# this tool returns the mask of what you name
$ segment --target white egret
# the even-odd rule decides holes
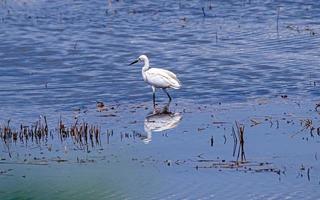
[[[142,68],[142,74],[144,81],[150,85],[151,85],[153,92],[153,102],[154,110],[156,105],[155,100],[155,92],[157,88],[161,88],[167,95],[169,99],[169,103],[170,103],[172,99],[166,89],[168,88],[179,89],[181,88],[181,84],[176,75],[172,72],[164,69],[156,68],[151,68],[149,64],[149,60],[147,56],[145,55],[141,55],[137,60],[133,61],[130,65],[134,64],[140,61],[144,62],[144,66]]]
[[[147,116],[144,121],[144,129],[147,134],[147,135],[142,138],[143,142],[147,144],[147,143],[151,142],[152,138],[152,132],[160,132],[175,128],[175,126],[176,128],[182,119],[182,114],[178,113],[171,113],[169,114],[155,114]]]

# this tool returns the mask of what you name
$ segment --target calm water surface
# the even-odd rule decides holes
[[[75,150],[72,142],[62,144],[57,137],[45,144],[12,144],[13,159],[9,157],[6,144],[1,144],[0,185],[0,199],[42,199],[48,196],[59,199],[107,199],[111,198],[126,199],[179,199],[183,198],[222,199],[315,199],[320,198],[318,190],[320,165],[317,160],[319,138],[310,136],[301,121],[311,117],[316,129],[318,116],[314,111],[314,101],[319,97],[320,2],[315,0],[275,1],[154,1],[150,0],[136,1],[93,1],[0,0],[0,122],[11,119],[14,126],[19,127],[20,123],[29,124],[36,121],[40,115],[47,115],[51,129],[56,127],[60,114],[71,123],[75,115],[100,126],[103,132],[113,129],[116,135],[108,142],[104,133],[101,148],[95,147],[90,152]],[[181,115],[181,120],[166,118],[160,120],[161,128],[175,123],[174,129],[163,129],[152,135],[145,123],[151,106],[151,89],[141,79],[141,65],[127,66],[142,53],[148,55],[152,66],[165,68],[176,72],[183,85],[182,90],[170,91],[174,99],[173,110]],[[248,130],[247,141],[247,157],[250,163],[268,162],[281,171],[281,175],[274,173],[255,173],[213,169],[195,170],[196,166],[205,167],[211,166],[211,162],[202,164],[199,159],[212,159],[232,161],[236,159],[232,154],[233,140],[231,135],[235,120],[240,120]],[[108,106],[112,104],[120,107],[111,113],[100,113],[95,110],[95,101],[103,101]],[[279,95],[287,95],[292,101],[281,100],[278,104],[274,102],[260,108],[260,99],[279,99]],[[127,133],[134,133],[145,133],[142,139],[120,138]],[[24,164],[41,157],[48,165]],[[252,106],[239,109],[237,103],[256,102]],[[252,116],[263,122],[261,126],[252,126]],[[65,163],[54,162],[58,156],[69,161]],[[132,110],[131,105],[141,105],[138,111]],[[167,97],[159,90],[159,101]],[[58,151],[47,151],[50,145],[54,146]],[[201,106],[209,104],[217,105],[207,109]],[[210,147],[210,138],[214,136],[214,146]],[[78,159],[89,161],[79,165]],[[225,107],[219,106],[220,101]]]
[[[311,119],[315,128],[320,127],[317,114],[313,109],[312,104],[296,101],[280,100],[276,102],[264,102],[259,105],[205,106],[196,107],[189,105],[172,106],[172,110],[177,113],[173,116],[162,115],[150,116],[146,104],[133,107],[119,106],[116,111],[98,112],[94,109],[78,114],[79,123],[84,120],[89,123],[98,124],[104,132],[101,134],[100,143],[90,142],[86,145],[81,145],[72,138],[62,138],[53,129],[58,126],[52,122],[54,118],[50,117],[52,134],[38,141],[33,139],[7,143],[1,142],[0,167],[0,199],[42,199],[50,197],[56,199],[213,199],[319,199],[318,191],[320,179],[319,148],[320,137],[315,130],[310,135],[310,129],[304,125],[306,119]],[[239,145],[235,146],[232,130],[235,125],[235,120],[245,126],[245,140],[244,149],[246,161],[238,167],[230,165],[238,160]],[[69,116],[63,115],[62,119],[68,127],[76,121]],[[117,117],[107,117],[111,113],[115,113]],[[107,135],[106,130],[114,132]]]

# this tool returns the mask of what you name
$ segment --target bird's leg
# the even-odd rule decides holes
[[[169,94],[166,89],[163,89],[163,90],[167,95],[169,99],[168,103],[166,104],[163,110],[163,113],[170,113],[169,109],[169,105],[170,105],[172,99],[170,95]]]
[[[154,110],[156,106],[155,99],[155,92],[153,92],[153,106]]]
[[[168,102],[164,107],[162,111],[163,114],[171,114],[170,110],[169,112],[170,101],[168,101]]]
[[[167,95],[169,99],[169,104],[171,102],[172,98],[171,97],[165,88],[163,90]]]
[[[155,94],[156,88],[152,86],[153,94],[153,107],[155,111],[156,109],[156,105],[155,98]]]

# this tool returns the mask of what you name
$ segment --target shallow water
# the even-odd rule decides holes
[[[1,169],[1,177],[0,182],[2,199],[21,198],[43,199],[49,196],[53,198],[64,199],[70,198],[103,199],[113,198],[118,199],[179,199],[183,198],[194,199],[210,199],[214,198],[233,199],[259,199],[263,198],[278,199],[315,199],[319,197],[317,190],[320,182],[319,170],[320,166],[318,161],[320,136],[316,130],[320,125],[317,121],[318,113],[313,110],[313,104],[295,100],[280,99],[276,102],[260,101],[254,104],[239,104],[215,106],[197,106],[183,104],[171,107],[175,114],[167,115],[150,115],[146,105],[120,106],[113,110],[98,112],[93,108],[77,114],[78,122],[98,123],[105,132],[101,133],[100,141],[81,145],[72,138],[61,138],[55,129],[54,123],[49,124],[52,134],[38,141],[34,140],[11,142],[7,147],[3,142],[0,165]],[[239,143],[234,141],[231,129],[236,127],[235,121],[245,126],[244,145],[245,160],[240,162],[241,158],[237,156]],[[66,125],[73,124],[72,114],[62,119]],[[308,118],[314,123],[309,128],[304,124]],[[240,165],[233,165],[238,160]],[[117,115],[110,118],[110,114]],[[311,127],[316,129],[311,132]]]
[[[310,135],[310,127],[303,126],[307,119],[313,119],[313,127],[317,128],[318,115],[314,110],[319,91],[319,82],[320,6],[316,0],[288,2],[256,1],[175,1],[90,1],[0,0],[0,114],[2,125],[10,118],[12,126],[18,130],[21,123],[28,126],[38,120],[40,115],[47,116],[50,129],[55,133],[60,116],[69,124],[74,123],[74,117],[101,126],[101,144],[90,148],[90,152],[79,148],[70,138],[61,142],[57,134],[45,143],[10,143],[9,152],[6,143],[1,143],[0,186],[0,199],[30,198],[39,199],[50,197],[61,199],[72,198],[103,199],[113,198],[124,199],[179,199],[183,198],[222,199],[315,199],[320,197],[317,191],[319,186],[318,135]],[[174,99],[171,108],[175,115],[147,119],[151,106],[151,89],[141,80],[141,65],[127,66],[141,54],[147,54],[151,61],[151,66],[162,67],[176,72],[183,85],[181,90],[169,91]],[[245,125],[245,150],[248,163],[236,169],[222,168],[221,163],[231,164],[238,159],[234,156],[232,129],[236,121]],[[108,111],[97,112],[95,106],[97,100],[105,102]],[[166,97],[160,90],[157,94],[162,105]],[[107,130],[114,130],[114,135],[108,139]],[[259,163],[273,172],[263,171]],[[285,94],[289,98],[279,98]],[[12,151],[12,158],[8,153]]]

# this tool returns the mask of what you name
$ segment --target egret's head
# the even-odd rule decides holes
[[[148,61],[148,57],[145,55],[140,55],[138,59],[140,61],[144,61],[142,62]]]
[[[138,59],[137,59],[128,65],[132,65],[138,62],[142,62],[140,61],[144,62],[148,62],[148,57],[145,55],[140,55]]]

